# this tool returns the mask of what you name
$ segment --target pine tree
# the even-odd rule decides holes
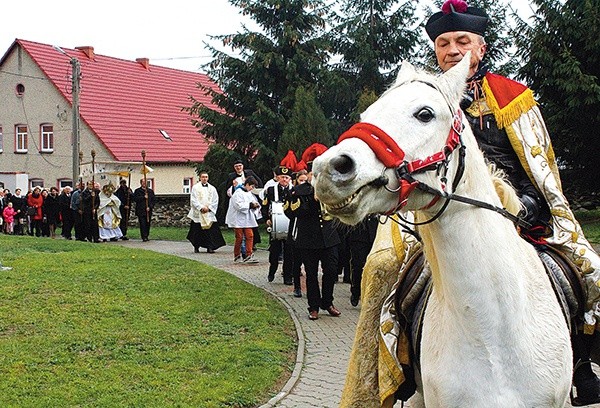
[[[353,113],[352,117],[354,122],[359,122],[361,113],[365,111],[369,106],[375,102],[378,98],[377,94],[372,90],[368,89],[364,89],[360,95],[358,99],[357,104]]]
[[[208,73],[220,86],[222,90],[201,88],[222,110],[212,110],[204,105],[201,100],[193,100],[193,105],[187,109],[193,117],[193,122],[209,140],[233,150],[248,161],[248,165],[260,175],[270,175],[274,163],[278,162],[277,156],[279,140],[294,105],[295,90],[300,86],[310,86],[316,82],[327,61],[326,44],[322,38],[325,21],[324,17],[328,11],[321,0],[230,0],[231,4],[241,9],[242,13],[251,17],[259,27],[261,31],[251,31],[246,28],[240,33],[214,37],[236,53],[231,55],[212,47],[213,60],[208,67]]]
[[[600,0],[568,0],[562,4],[556,1],[542,0],[533,0],[537,8],[531,27],[522,20],[518,27],[516,39],[520,57],[526,62],[519,71],[519,74],[535,92],[541,105],[542,112],[553,143],[555,152],[564,168],[563,175],[570,179],[568,185],[575,185],[576,180],[588,190],[598,191],[600,184],[597,176],[600,165],[600,157],[597,152],[600,147],[600,80]]]
[[[343,131],[354,121],[355,116],[354,112],[360,94],[365,90],[371,90],[379,96],[392,80],[401,61],[405,59],[410,59],[420,38],[415,15],[415,1],[405,1],[398,5],[398,0],[338,0],[339,11],[331,17],[332,29],[329,36],[333,45],[332,51],[340,60],[333,65],[327,79],[322,82],[327,91],[321,103],[325,108],[326,113],[330,112],[335,121],[332,125],[332,130],[336,133]]]
[[[297,157],[301,157],[304,150],[310,145],[317,142],[329,146],[334,143],[328,131],[328,122],[322,110],[319,106],[313,93],[301,86],[297,88],[295,95],[295,103],[290,118],[285,127],[278,148],[278,157],[283,158],[288,150],[293,150]]]
[[[339,0],[340,12],[334,19],[337,24],[332,31],[332,35],[335,53],[340,54],[342,58],[337,67],[343,72],[350,74],[354,78],[353,84],[357,90],[356,97],[364,89],[370,89],[379,94],[383,91],[390,80],[389,75],[398,65],[402,60],[410,58],[420,38],[419,33],[416,29],[416,22],[414,2],[405,1],[398,5],[398,0]]]

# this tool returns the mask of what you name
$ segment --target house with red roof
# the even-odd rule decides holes
[[[0,61],[0,184],[6,184],[6,180],[27,181],[28,186],[18,186],[24,189],[37,185],[45,187],[72,185],[74,172],[79,167],[78,175],[86,181],[93,177],[102,184],[112,181],[117,186],[119,178],[124,176],[123,169],[129,169],[132,189],[138,187],[142,177],[141,163],[145,162],[152,172],[146,174],[147,181],[157,194],[177,194],[188,193],[195,179],[194,164],[203,160],[209,146],[203,135],[192,125],[190,115],[181,109],[191,105],[190,95],[214,108],[212,101],[197,88],[198,83],[218,87],[207,75],[151,65],[146,57],[131,61],[96,54],[92,46],[78,47],[71,49],[16,39]],[[79,158],[72,143],[74,133],[73,96],[73,60],[78,61],[80,68],[78,99],[79,115]],[[95,164],[94,171],[89,172],[90,162]]]

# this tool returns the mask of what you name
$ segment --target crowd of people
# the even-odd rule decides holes
[[[56,238],[57,229],[60,225],[61,236],[65,239],[98,243],[110,241],[127,240],[127,225],[129,220],[132,204],[135,203],[142,239],[147,242],[149,236],[151,216],[155,201],[154,192],[145,186],[144,180],[140,180],[140,187],[133,192],[127,185],[127,181],[122,179],[118,190],[111,182],[101,187],[98,182],[79,183],[74,191],[69,185],[59,191],[55,186],[48,189],[35,186],[24,195],[19,187],[13,193],[8,189],[0,190],[0,219],[1,231],[6,234]]]
[[[254,254],[256,245],[260,238],[258,231],[259,224],[265,224],[269,235],[267,281],[274,282],[280,265],[282,265],[283,284],[294,286],[294,296],[303,297],[301,282],[302,268],[306,277],[306,293],[310,320],[318,320],[320,309],[332,316],[338,316],[342,313],[333,305],[334,284],[339,280],[339,275],[344,274],[344,281],[351,284],[351,304],[357,307],[360,297],[360,281],[367,254],[373,244],[378,218],[373,216],[357,229],[349,229],[332,220],[315,197],[313,188],[310,183],[312,175],[311,169],[312,161],[328,147],[316,143],[308,147],[299,162],[292,151],[273,170],[273,177],[264,184],[257,174],[249,169],[245,169],[243,161],[236,161],[226,183],[226,195],[229,199],[224,223],[235,232],[233,263],[258,263]],[[208,184],[208,173],[200,173],[201,183],[195,185],[190,196],[190,210],[188,217],[191,221],[188,238],[197,253],[202,246],[210,253],[225,244],[219,229],[214,230],[218,200],[218,195],[214,186]],[[348,262],[348,268],[342,268],[340,262]],[[319,271],[323,275],[319,281]]]

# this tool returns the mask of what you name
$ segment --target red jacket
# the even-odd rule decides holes
[[[27,200],[27,206],[36,208],[36,212],[34,216],[31,218],[34,220],[42,220],[43,216],[42,212],[43,198],[43,197],[40,193],[36,198],[33,193],[28,195]]]

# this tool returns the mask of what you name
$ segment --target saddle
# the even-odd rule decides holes
[[[408,260],[399,279],[394,298],[394,305],[399,326],[409,339],[411,346],[409,350],[412,366],[402,365],[405,380],[395,392],[395,396],[397,400],[407,401],[416,391],[416,383],[415,372],[419,370],[421,336],[424,314],[432,286],[431,273],[421,248]],[[548,245],[535,245],[536,250],[544,266],[570,331],[572,332],[581,324],[585,302],[583,284],[577,267],[558,250]]]

